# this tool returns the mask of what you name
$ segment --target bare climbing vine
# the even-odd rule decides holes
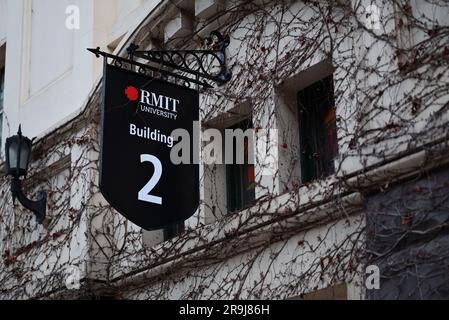
[[[363,290],[366,264],[379,264],[384,272],[381,280],[395,279],[397,271],[387,267],[383,258],[390,257],[421,240],[429,246],[448,230],[448,219],[437,212],[448,213],[448,182],[431,171],[444,163],[447,156],[449,71],[449,28],[447,17],[449,2],[442,0],[408,1],[404,0],[375,1],[377,10],[365,11],[370,1],[305,1],[228,1],[227,9],[214,17],[222,33],[231,35],[228,62],[234,78],[225,86],[201,91],[201,116],[204,128],[216,124],[219,117],[245,102],[251,106],[253,127],[257,129],[276,129],[279,133],[278,148],[282,164],[271,178],[256,176],[257,199],[249,208],[230,214],[222,204],[223,190],[216,175],[219,165],[203,166],[201,180],[204,189],[200,209],[180,236],[153,246],[148,245],[143,231],[120,216],[102,198],[98,189],[98,177],[100,86],[95,91],[82,114],[37,143],[27,190],[30,195],[42,188],[48,192],[48,218],[44,225],[37,225],[32,215],[11,201],[9,177],[0,177],[0,297],[5,299],[99,297],[142,299],[283,299],[302,296],[316,290],[342,283],[354,283]],[[296,169],[299,165],[298,133],[294,126],[297,84],[326,71],[333,76],[339,147],[334,175],[309,183],[302,183]],[[442,250],[412,247],[409,259],[396,259],[398,269],[408,270],[402,275],[404,281],[417,278],[423,282],[449,269],[448,245]],[[417,154],[422,154],[412,169],[404,166],[382,169],[385,165]],[[81,281],[79,288],[67,290],[67,269],[77,267]],[[419,272],[419,266],[432,261],[439,266],[425,276]],[[323,61],[332,71],[318,69],[312,74],[306,72]],[[419,284],[411,281],[410,293],[418,290]],[[378,12],[379,19],[370,24]],[[207,23],[199,21],[197,29]]]

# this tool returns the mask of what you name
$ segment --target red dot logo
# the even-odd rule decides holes
[[[129,86],[125,89],[125,93],[127,97],[130,101],[134,101],[138,100],[138,91],[135,87],[131,86]]]

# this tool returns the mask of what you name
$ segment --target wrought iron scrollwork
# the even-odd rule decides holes
[[[202,50],[157,50],[139,51],[139,46],[135,44],[131,44],[126,50],[130,58],[125,58],[109,54],[101,51],[100,48],[94,49],[87,49],[98,57],[112,58],[115,64],[130,64],[136,66],[140,73],[145,73],[145,69],[166,78],[171,77],[186,83],[193,83],[208,88],[213,87],[206,81],[213,81],[219,85],[223,85],[231,79],[231,72],[227,69],[226,62],[226,48],[230,45],[230,40],[229,36],[224,36],[217,31],[212,31],[205,41],[208,49]],[[148,63],[142,63],[135,60],[142,59]]]

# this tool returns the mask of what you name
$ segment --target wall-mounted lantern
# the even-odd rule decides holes
[[[6,139],[5,153],[6,157],[6,170],[8,175],[12,176],[11,189],[13,200],[18,199],[21,204],[36,215],[36,220],[40,225],[44,221],[46,213],[46,192],[38,192],[38,200],[34,201],[27,198],[24,194],[22,188],[22,181],[21,177],[25,177],[28,171],[28,167],[31,159],[32,145],[32,141],[28,138],[23,136],[21,130],[21,126],[19,126],[18,134]]]

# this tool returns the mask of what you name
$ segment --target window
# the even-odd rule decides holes
[[[182,223],[177,223],[172,225],[168,227],[163,229],[163,233],[164,241],[167,241],[179,235],[184,232],[185,228],[185,226],[184,222],[180,222]]]
[[[248,158],[249,152],[249,148],[254,146],[249,146],[249,142],[246,137],[244,140],[244,164],[236,164],[236,155],[237,147],[235,141],[233,144],[233,158],[234,164],[226,164],[227,200],[228,212],[233,212],[241,210],[251,204],[255,198],[255,176],[254,165],[250,164]],[[253,127],[251,120],[245,120],[227,129],[240,129],[244,131]]]
[[[67,16],[64,14],[67,7],[75,1],[68,0],[50,1],[37,0],[29,2],[30,6],[27,13],[29,21],[27,32],[30,32],[29,42],[27,45],[29,51],[23,56],[29,58],[24,63],[29,72],[29,80],[25,83],[29,86],[25,90],[26,97],[36,94],[71,70],[73,63],[75,32],[64,27],[66,23]],[[49,12],[61,13],[59,14],[49,14]]]
[[[333,93],[333,77],[329,76],[311,85],[298,93],[298,108],[300,133],[301,175],[303,183],[326,177],[335,172],[334,160],[338,152],[338,148],[336,124],[336,111]]]

